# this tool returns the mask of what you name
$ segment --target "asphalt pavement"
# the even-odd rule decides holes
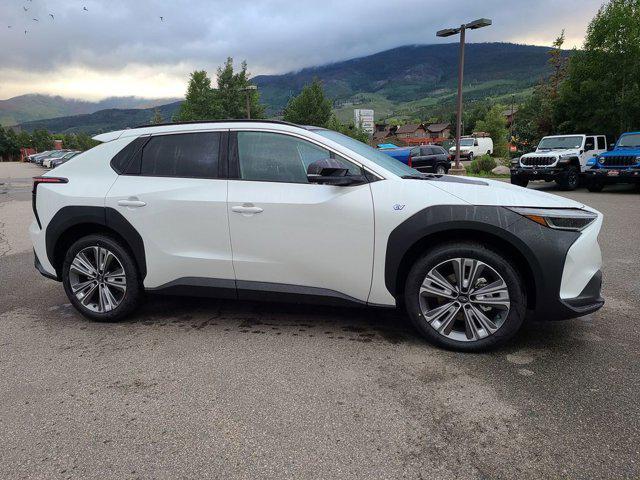
[[[560,192],[551,184],[530,184],[534,188],[576,199],[606,214],[600,240],[603,253],[605,308],[590,316],[556,323],[528,322],[509,347],[486,354],[464,354],[440,350],[423,341],[399,311],[238,302],[196,298],[151,296],[134,317],[120,324],[97,324],[80,317],[70,306],[60,284],[40,276],[33,267],[32,248],[26,231],[32,217],[30,177],[43,171],[33,165],[0,163],[0,446],[0,478],[250,478],[477,479],[500,478],[640,478],[640,194],[630,186],[607,187],[603,193]]]

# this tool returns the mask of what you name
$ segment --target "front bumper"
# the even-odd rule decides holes
[[[604,305],[604,300],[601,295],[602,276],[602,272],[598,270],[577,297],[562,299],[561,301],[566,309],[569,318],[588,314],[596,311]]]
[[[589,181],[608,184],[617,183],[640,183],[640,168],[634,168],[622,167],[619,169],[613,168],[596,168],[585,171],[585,178]],[[617,172],[616,174],[612,174],[611,172]]]
[[[530,180],[554,180],[564,169],[557,167],[532,167],[526,168],[518,166],[519,167],[511,167],[510,170],[511,176],[516,176]]]

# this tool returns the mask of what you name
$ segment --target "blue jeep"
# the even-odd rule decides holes
[[[622,134],[612,150],[595,156],[587,161],[587,169],[584,173],[588,190],[592,192],[600,192],[606,184],[619,183],[633,183],[640,186],[640,132],[630,132]]]

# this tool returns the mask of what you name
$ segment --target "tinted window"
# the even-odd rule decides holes
[[[362,169],[341,158],[334,156],[330,151],[303,140],[287,135],[263,132],[238,132],[237,136],[240,177],[245,180],[262,181],[272,181],[292,183],[308,183],[306,171],[309,164],[318,160],[334,158],[344,163],[351,175],[360,175]]]
[[[597,146],[598,150],[606,150],[606,138],[602,136],[598,136],[600,137],[597,137]]]
[[[439,146],[433,147],[433,148],[435,152],[433,153],[440,155],[447,155],[447,153],[444,148],[440,147],[441,146]]]
[[[417,147],[418,148],[412,148],[410,151],[410,155],[413,156],[417,156],[424,155],[423,151],[421,154],[421,148]]]
[[[144,147],[142,151],[142,157],[141,174],[148,176],[170,176],[181,177],[214,178],[218,176],[218,164],[220,141],[220,133],[212,132],[177,134],[152,137]]]

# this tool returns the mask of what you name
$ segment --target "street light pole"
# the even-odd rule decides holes
[[[460,28],[459,66],[458,73],[457,109],[456,141],[456,145],[455,164],[454,169],[456,174],[464,174],[465,170],[460,163],[460,144],[462,133],[462,108],[463,110],[462,96],[464,65],[465,33],[466,29],[464,24]]]
[[[257,86],[253,85],[248,85],[242,90],[246,92],[246,109],[247,119],[251,119],[251,98],[252,92],[257,90]]]
[[[491,25],[492,21],[489,19],[482,18],[463,25],[457,28],[450,28],[438,31],[435,36],[444,37],[460,34],[459,60],[458,79],[458,84],[456,112],[456,144],[455,165],[449,172],[453,174],[465,174],[465,169],[460,162],[460,144],[462,133],[462,119],[463,109],[462,94],[464,67],[465,33],[467,29],[476,29]]]

